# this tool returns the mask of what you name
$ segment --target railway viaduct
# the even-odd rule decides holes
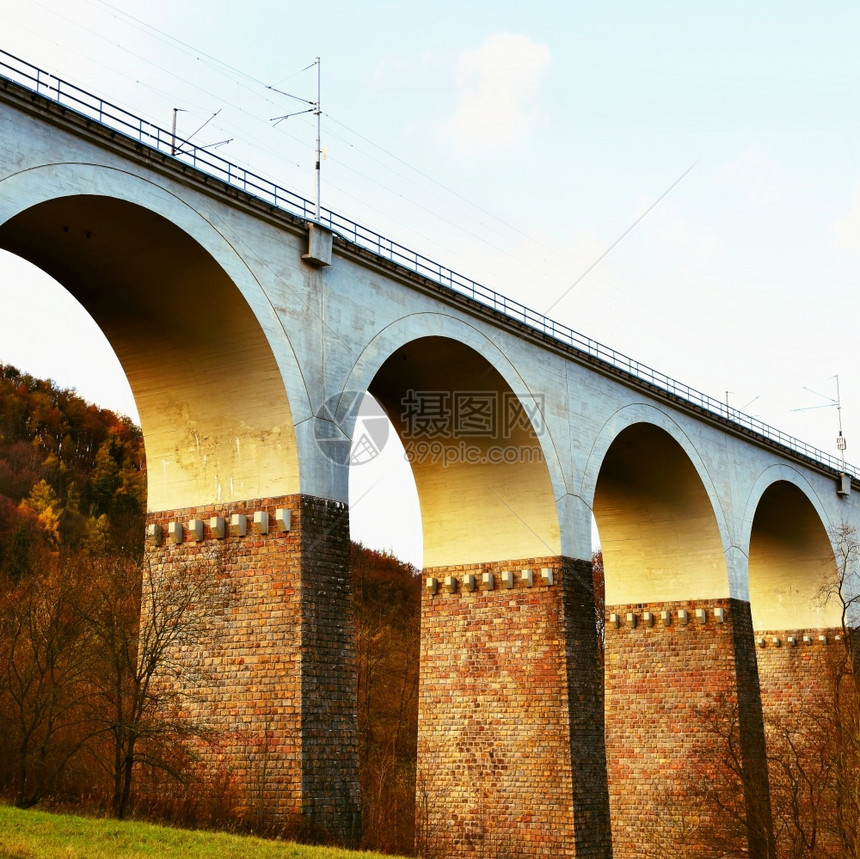
[[[424,540],[418,782],[425,818],[456,855],[481,855],[489,832],[513,856],[637,856],[643,821],[673,792],[691,758],[707,755],[696,713],[722,695],[737,712],[747,810],[764,824],[750,836],[750,856],[766,855],[769,814],[762,708],[782,706],[815,677],[817,658],[838,631],[839,612],[816,597],[834,566],[832,528],[860,523],[859,481],[834,460],[334,215],[315,217],[303,200],[211,155],[172,148],[165,132],[4,54],[0,95],[0,247],[29,260],[64,284],[101,326],[123,365],[139,408],[148,464],[148,559],[166,583],[188,563],[209,563],[229,576],[235,599],[202,643],[182,654],[191,679],[206,665],[217,679],[198,690],[200,714],[221,731],[221,759],[279,815],[302,814],[344,841],[354,836],[360,807],[348,565],[348,459],[360,394],[371,392],[410,451],[421,507]],[[599,529],[606,570],[605,671],[599,663],[590,559],[592,515]]]

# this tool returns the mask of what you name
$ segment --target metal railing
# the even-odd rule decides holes
[[[532,309],[442,265],[331,210],[322,207],[319,221],[347,241],[496,312],[592,359],[733,424],[747,432],[773,442],[838,472],[845,471],[860,480],[860,470],[833,456],[598,342]],[[306,220],[316,220],[315,205],[301,196],[219,156],[193,145],[170,132],[0,49],[0,79],[5,78],[105,126],[203,172],[271,205]]]

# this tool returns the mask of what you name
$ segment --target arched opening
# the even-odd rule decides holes
[[[478,843],[489,845],[488,822],[492,818],[508,844],[522,838],[523,824],[516,811],[530,791],[507,784],[520,764],[537,776],[556,766],[571,738],[543,712],[543,698],[517,709],[535,665],[562,688],[565,661],[552,650],[564,636],[555,626],[552,635],[541,633],[563,614],[549,611],[550,598],[563,588],[556,564],[556,592],[541,587],[539,562],[534,570],[535,590],[526,592],[519,576],[530,560],[560,555],[559,527],[551,483],[541,444],[541,416],[524,391],[514,391],[497,369],[472,347],[448,337],[428,335],[399,346],[382,362],[367,388],[374,404],[355,425],[351,480],[369,466],[359,463],[371,448],[392,445],[406,458],[398,499],[418,494],[425,587],[419,592],[421,669],[408,727],[411,735],[399,741],[416,756],[410,762],[399,761],[399,775],[411,774],[410,796],[405,805],[423,850],[443,849],[437,839],[446,838],[445,850],[475,850]],[[403,801],[385,800],[375,770],[368,779],[375,796],[364,795],[366,820],[372,827],[376,816],[371,803],[386,803],[389,820],[403,808]],[[363,751],[365,773],[385,760],[380,741],[393,738],[403,725],[397,725]],[[530,768],[522,762],[539,756],[530,740],[539,729],[554,760]],[[506,712],[514,727],[499,734],[486,730],[485,717]],[[387,609],[391,626],[402,626],[402,604],[393,588]],[[503,590],[499,570],[505,565],[516,571],[516,590]],[[431,577],[456,579],[450,590],[426,590]],[[418,647],[412,646],[401,653],[417,667]],[[560,694],[552,696],[553,716],[557,718]],[[500,608],[523,600],[523,611]],[[352,504],[366,502],[351,492]],[[518,625],[521,620],[528,629],[528,638]],[[489,591],[484,574],[496,585]],[[403,846],[376,842],[373,847]],[[408,667],[400,667],[401,676],[409,676]]]
[[[28,261],[4,250],[0,250],[0,304],[15,311],[0,316],[0,360],[40,379],[52,379],[62,389],[73,389],[85,400],[127,416],[139,425],[137,408],[125,374],[105,335],[73,295],[45,272]]]
[[[550,479],[539,438],[540,415],[532,399],[512,390],[498,371],[471,347],[449,338],[434,336],[417,339],[400,347],[381,365],[368,390],[391,421],[410,462],[420,502],[425,568],[553,555],[559,554],[559,525]]]
[[[841,622],[841,611],[836,598],[826,599],[826,590],[835,583],[835,562],[833,550],[825,527],[811,502],[798,487],[787,481],[777,481],[766,489],[757,506],[750,535],[749,562],[750,602],[754,626],[758,630],[784,630],[838,627]]]
[[[386,413],[369,393],[354,392],[352,408],[359,407],[351,440],[349,479],[352,596],[354,609],[359,761],[362,799],[362,839],[367,848],[411,856],[415,841],[415,785],[420,628],[422,546],[420,514],[414,480],[401,443]]]
[[[29,261],[0,249],[0,297],[7,312],[0,322],[0,354],[6,391],[0,410],[0,555],[0,567],[15,567],[34,551],[32,536],[22,542],[21,521],[28,513],[41,515],[37,544],[70,554],[81,550],[137,555],[143,546],[146,505],[146,471],[142,437],[137,426],[139,419],[128,381],[107,339],[80,303],[54,279]],[[22,566],[30,572],[43,563],[35,555]]]
[[[766,834],[769,817],[764,768],[764,740],[749,607],[732,596],[718,520],[705,485],[688,453],[666,430],[648,423],[634,423],[619,433],[608,449],[598,474],[593,507],[604,560],[607,613],[604,672],[605,688],[606,746],[614,856],[639,857],[642,843],[671,843],[677,836],[676,821],[690,811],[699,784],[719,784],[724,805],[761,820]],[[730,735],[736,761],[744,765],[744,781],[731,766],[720,769],[730,750],[723,738]],[[760,855],[761,832],[741,832],[751,854]],[[710,804],[700,813],[703,826],[720,825]]]
[[[807,487],[794,483],[794,474],[785,474],[786,478],[769,483],[757,501],[749,538],[749,592],[757,645],[756,653],[767,742],[768,760],[775,809],[785,822],[786,844],[800,832],[818,831],[822,855],[842,855],[841,823],[831,824],[828,809],[839,807],[831,786],[843,783],[842,773],[856,771],[857,759],[845,737],[852,736],[857,710],[856,661],[850,639],[842,640],[842,603],[838,590],[842,582],[836,559],[847,537],[853,544],[854,536],[846,524],[838,525],[829,533]],[[785,786],[808,784],[805,801],[797,805],[796,794]],[[834,773],[834,778],[823,778],[817,773]]]
[[[225,590],[227,555],[237,573],[256,570],[244,558],[252,552],[217,541],[212,529],[188,529],[189,517],[223,516],[255,499],[272,499],[298,492],[298,470],[293,425],[282,376],[272,348],[247,298],[249,283],[236,283],[204,245],[164,216],[129,202],[105,196],[78,194],[33,204],[0,225],[0,247],[50,276],[76,300],[104,334],[119,361],[133,393],[142,426],[148,469],[147,505],[152,518],[175,519],[179,527],[175,545],[151,548],[144,564],[107,555],[114,546],[96,530],[73,543],[60,533],[55,574],[67,582],[76,570],[87,570],[90,617],[120,617],[112,596],[127,598],[120,612],[129,652],[140,655],[152,637],[141,631],[159,604],[193,580],[203,583],[195,601],[176,614],[177,625],[199,623],[206,628],[195,640],[195,652],[183,651],[182,634],[176,635],[169,658],[181,662],[188,686],[198,697],[183,696],[183,716],[193,723],[198,715],[231,727],[238,722],[253,726],[254,707],[277,714],[293,677],[281,671],[279,689],[249,681],[257,696],[243,695],[242,678],[223,657],[230,635],[240,636],[242,625],[218,603],[217,588]],[[244,606],[270,606],[274,595],[263,590],[279,571],[277,549],[288,537],[272,547],[263,575],[245,575]],[[244,720],[226,712],[218,697],[231,683],[249,716]],[[102,729],[89,752],[110,762],[110,732]],[[270,635],[278,648],[299,650],[285,633],[299,625],[289,621]],[[118,464],[107,447],[103,467],[106,496]],[[103,724],[113,709],[87,711],[87,726]],[[210,674],[195,674],[194,663],[209,659],[218,669]],[[114,684],[118,697],[129,694],[125,680]],[[142,543],[143,528],[138,504],[134,521]],[[280,733],[293,737],[297,732],[295,718]],[[90,694],[96,680],[84,677],[80,686]],[[155,555],[160,550],[174,552],[170,564]],[[91,555],[71,555],[79,543]],[[94,649],[99,638],[95,632],[85,640]],[[99,651],[91,664],[100,667],[105,652]],[[95,519],[90,501],[84,496],[88,516]],[[242,265],[232,258],[226,265],[240,271]],[[65,595],[85,590],[69,586]],[[96,795],[95,779],[89,788]]]
[[[298,491],[298,470],[292,421],[284,387],[272,349],[246,300],[215,259],[196,241],[161,215],[125,201],[96,195],[75,195],[42,202],[16,215],[0,227],[0,247],[31,262],[60,282],[87,310],[105,334],[124,369],[135,398],[144,435],[148,464],[148,508],[155,511],[286,494]]]
[[[685,451],[665,430],[651,424],[637,423],[623,430],[609,447],[599,472],[593,507],[605,569],[607,606],[729,596],[727,572],[716,516],[701,479]]]
[[[351,539],[370,549],[390,555],[420,570],[423,566],[423,547],[420,510],[414,478],[402,443],[388,417],[380,405],[369,393],[355,395],[359,405],[351,442],[349,481],[350,525]]]

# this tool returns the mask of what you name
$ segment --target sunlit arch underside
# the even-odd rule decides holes
[[[434,336],[414,340],[397,349],[381,366],[368,389],[387,413],[412,458],[412,467],[420,502],[424,544],[424,563],[426,567],[558,555],[560,550],[559,525],[550,477],[537,435],[516,394],[489,362],[470,347],[449,338]],[[416,422],[406,401],[428,391],[448,398],[452,424],[445,431],[416,431]],[[455,414],[454,397],[471,393],[492,399],[497,421],[492,431],[472,432],[464,418]]]
[[[275,496],[298,491],[298,468],[293,425],[282,379],[270,346],[249,305],[223,269],[197,241],[163,217],[138,205],[104,196],[74,195],[39,203],[13,217],[0,228],[0,246],[32,262],[62,284],[80,302],[104,332],[124,368],[137,405],[144,434],[149,475],[148,506],[152,511],[242,499]]]
[[[772,630],[833,627],[840,625],[841,611],[835,597],[825,603],[823,590],[835,581],[835,563],[833,550],[824,525],[812,504],[798,487],[786,481],[777,481],[765,490],[757,507],[751,531],[749,555],[749,580],[751,608],[755,629]]]
[[[727,570],[716,517],[701,478],[684,450],[667,432],[651,424],[637,423],[623,430],[609,447],[599,472],[594,501],[594,514],[599,533],[605,568],[607,605],[725,597],[729,594]]]

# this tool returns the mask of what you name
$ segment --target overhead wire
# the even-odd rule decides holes
[[[378,165],[383,169],[393,173],[396,178],[415,187],[420,187],[418,183],[383,161],[357,146],[347,138],[329,130],[328,135],[342,142],[356,152]],[[434,190],[422,189],[424,194],[428,194],[444,205],[468,217],[467,210],[447,202]],[[450,195],[463,201],[482,212],[486,211],[463,196],[455,192],[451,192],[447,187],[437,182],[432,183]],[[381,147],[376,147],[391,158],[408,167],[421,177],[428,178],[426,174],[416,168],[410,166],[404,161]],[[373,143],[326,113],[325,116],[351,133],[368,142]],[[497,228],[482,221],[477,221],[479,226],[500,236],[504,235]],[[419,206],[425,211],[440,219],[447,218],[442,213],[433,211],[425,206]],[[402,191],[385,186],[392,193],[405,200],[409,200]],[[488,245],[486,237],[475,233],[470,233],[477,239]],[[488,213],[489,217],[507,227],[509,226],[501,219]],[[526,238],[530,238],[528,234],[515,228],[509,228]],[[352,171],[363,176],[357,168],[351,167]],[[501,247],[493,246],[501,251]]]
[[[510,223],[325,111],[328,121],[419,178],[410,178],[395,166],[375,156],[346,137],[329,129],[329,134],[395,177],[398,182],[407,182],[446,207],[475,222],[477,227],[466,227],[462,221],[458,221],[458,233],[468,236],[504,257],[513,258],[511,244],[491,241],[485,232],[491,232],[502,240],[511,233],[521,238],[531,246],[539,247],[569,264],[571,255]],[[85,0],[89,5],[106,9],[160,41],[168,44],[250,93],[265,104],[276,105],[276,101],[265,94],[273,92],[308,103],[306,99],[278,90],[276,86],[314,67],[309,64],[270,84],[227,62],[182,40],[104,0]],[[144,63],[184,83],[193,90],[228,106],[260,128],[269,127],[269,123],[258,114],[226,98],[223,90],[216,93],[172,69],[168,69],[122,43],[108,39],[100,33],[46,6],[38,0],[31,1]],[[330,160],[344,170],[373,184],[375,190],[382,190],[416,210],[447,224],[451,220],[447,215],[369,174],[358,167],[330,155]],[[255,154],[261,152],[299,169],[303,166],[297,161],[288,158],[284,149],[265,142],[263,137],[231,124],[220,123],[214,126],[226,134],[235,134],[245,146],[252,147]],[[369,205],[366,196],[358,196],[329,178],[326,184],[344,196],[353,199],[365,209],[385,217],[388,213],[378,206]],[[440,240],[413,228],[411,233],[444,252],[449,250]],[[545,265],[535,270],[535,260],[531,257],[528,268],[530,276],[541,275],[557,278]],[[597,259],[561,297],[592,271],[628,230]],[[303,148],[308,143],[281,127],[278,132]],[[173,97],[148,82],[135,79],[136,83],[162,96]],[[456,202],[452,203],[439,195],[439,190]],[[490,222],[475,216],[474,211],[486,217]],[[207,111],[207,106],[197,104],[201,112]],[[486,269],[487,263],[485,259],[480,267]],[[612,283],[601,277],[602,282]]]
[[[216,71],[227,79],[260,98],[260,89],[271,90],[269,85],[240,69],[190,45],[103,0],[85,0],[90,6],[102,6],[129,21],[138,29],[156,34],[158,40],[177,46],[180,51]],[[346,132],[406,169],[422,180],[510,231],[564,259],[569,257],[496,215],[346,124],[327,113],[327,118]],[[111,40],[90,28],[34,0],[37,4],[106,43],[118,48],[138,60],[188,85],[191,89],[228,105],[261,127],[268,125],[258,115],[226,99],[223,91],[216,93],[139,53],[120,42]],[[333,157],[332,161],[354,175],[373,183],[375,191],[381,189],[415,209],[444,223],[450,222],[447,215],[428,206],[371,176],[357,167]],[[336,138],[400,180],[409,181],[426,195],[429,191],[417,181],[407,178],[401,171],[371,154],[345,137],[335,133]],[[511,257],[510,245],[491,242],[485,233],[466,227],[460,220],[457,230],[506,257]],[[357,195],[329,178],[327,185],[348,198],[355,200],[363,209],[372,211],[384,218],[388,213],[378,206],[370,205],[366,197]],[[245,144],[253,146],[255,153],[263,152],[283,162],[286,158],[284,148],[267,145],[260,136],[253,135],[249,141],[246,134]],[[413,227],[410,233],[444,253],[450,249],[438,238]],[[475,219],[464,207],[448,203],[434,190],[430,190],[433,198],[469,218]],[[149,82],[134,78],[136,83],[152,92],[171,98],[174,94],[166,93]],[[478,226],[504,239],[504,232],[489,225],[483,220],[477,219]],[[307,144],[295,135],[282,129],[280,133],[302,147]],[[237,133],[232,125],[218,124],[218,128],[226,134]],[[279,82],[293,77],[314,66],[310,64],[290,74]],[[101,67],[131,80],[129,76],[96,61]],[[197,103],[197,110],[208,115],[208,107]],[[535,276],[534,260],[530,261],[529,274]],[[301,164],[291,159],[292,166],[302,170]],[[273,99],[262,97],[265,103],[274,104]],[[546,267],[536,273],[550,275]],[[242,79],[229,78],[228,71]],[[481,267],[487,269],[485,260]]]
[[[185,42],[104,0],[86,0],[92,5],[98,5],[111,10],[149,31],[157,34],[165,40],[176,45],[199,60],[202,57],[209,61],[208,65],[222,72],[226,69],[242,78],[264,88],[305,103],[312,104],[310,100],[277,89],[278,84],[314,67],[313,62],[272,84],[268,84],[241,69],[226,62],[215,56]],[[355,136],[440,189],[530,242],[538,245],[562,258],[567,258],[557,249],[511,224],[408,162],[326,112],[325,116]],[[420,210],[443,221],[445,216],[417,203]],[[473,231],[466,231],[477,240],[489,245],[485,237]],[[416,205],[390,187],[385,186],[388,191]],[[348,167],[353,173],[369,178],[355,167]],[[384,169],[393,170],[384,162],[374,159]],[[491,245],[496,250],[504,252],[509,248]],[[479,221],[479,226],[488,229],[487,224]],[[465,210],[457,209],[464,215]],[[394,174],[402,178],[400,173]],[[355,146],[344,140],[350,146]]]
[[[35,5],[80,29],[97,39],[125,53],[146,65],[161,72],[174,80],[181,81],[194,91],[201,93],[247,117],[253,122],[264,126],[268,124],[260,115],[249,111],[245,106],[227,99],[223,91],[213,92],[200,84],[156,62],[150,57],[131,49],[125,43],[110,39],[97,31],[37,0],[29,0]],[[276,101],[228,76],[224,69],[246,78],[264,90],[266,86],[263,82],[210,55],[196,49],[103,0],[84,0],[91,6],[102,6],[133,22],[132,26],[156,33],[161,41],[166,41],[179,45],[183,53],[190,53],[194,59],[202,62],[201,56],[210,62],[203,63],[213,69],[230,81],[243,87],[257,98],[277,107]],[[108,71],[114,76],[118,75],[158,95],[175,98],[175,94],[168,93],[137,77],[133,77],[107,65],[98,59],[70,48],[69,51]],[[229,134],[234,132],[234,127],[215,124],[217,128]],[[136,112],[139,108],[126,104],[117,104],[130,112]],[[202,111],[207,110],[207,106],[197,103],[196,108]],[[283,155],[272,148],[271,154]],[[298,143],[298,138],[288,135]],[[207,113],[212,113],[210,105]],[[31,31],[36,35],[41,35],[35,31]],[[242,128],[236,132],[241,134]]]
[[[374,190],[383,189],[393,197],[435,219],[448,228],[455,219],[450,214],[455,212],[458,234],[472,238],[474,242],[494,251],[492,262],[500,266],[505,257],[508,261],[518,262],[517,246],[511,244],[511,232],[527,247],[539,247],[551,253],[558,259],[570,264],[572,257],[582,257],[578,252],[565,252],[542,241],[537,236],[510,226],[502,219],[487,213],[490,222],[477,217],[460,203],[461,201],[474,209],[486,211],[459,193],[448,194],[455,200],[445,199],[438,190],[448,193],[448,189],[441,183],[433,182],[434,187],[428,187],[410,178],[394,167],[351,142],[348,138],[330,130],[327,135],[339,140],[393,176],[399,183],[404,182],[419,190],[421,195],[409,195],[404,190],[370,176],[355,165],[330,155],[330,160],[353,174],[373,183]],[[536,278],[555,279],[555,275],[546,260],[539,262],[533,255],[526,264],[518,263],[531,280]],[[425,239],[450,256],[450,245],[424,235]],[[422,177],[428,176],[392,154],[393,159],[406,166]],[[487,270],[488,262],[485,258],[481,263],[472,263],[473,269],[481,268]],[[429,197],[437,202],[437,208],[418,201]],[[358,196],[357,201],[366,206],[366,201]],[[494,277],[501,277],[501,271],[494,271]],[[351,132],[347,125],[334,121]],[[390,154],[383,147],[378,147],[383,153]],[[475,226],[465,226],[468,222]],[[363,140],[369,140],[358,134]]]
[[[428,174],[403,159],[339,120],[326,114],[334,123],[341,126],[360,139],[382,152],[388,157],[402,165],[453,197],[465,203],[470,207],[485,215],[512,232],[516,233],[531,242],[561,256],[557,248],[542,242],[531,234],[512,224]]]
[[[159,41],[168,43],[181,52],[206,66],[268,104],[275,105],[275,101],[262,95],[260,91],[273,92],[307,103],[313,103],[306,99],[277,89],[277,85],[313,67],[309,64],[282,78],[275,84],[269,84],[237,67],[172,35],[105,0],[84,0],[88,5],[105,9],[128,22],[136,29],[147,32]],[[327,118],[355,137],[370,145],[426,182],[484,215],[504,228],[564,259],[566,255],[490,212],[464,195],[450,188],[326,112]],[[127,47],[124,43],[111,39],[36,0],[30,1],[149,66],[184,83],[192,89],[228,106],[261,127],[267,123],[259,115],[226,98],[223,90],[216,93],[180,74]],[[374,183],[374,187],[381,188],[420,211],[447,224],[447,216],[387,185],[383,184],[358,168],[332,159],[354,174]],[[219,123],[213,126],[226,135],[233,135],[255,149],[281,159],[285,157],[284,150],[264,144],[259,136],[248,138],[247,129],[236,129],[231,125]],[[464,228],[461,222],[460,231],[501,254],[508,255],[512,252],[508,243],[499,244],[489,241],[485,232]],[[504,238],[504,233],[431,192],[433,197],[443,205],[477,221],[478,227]],[[381,160],[372,156],[343,137],[338,137],[342,142],[360,152],[384,170],[392,173],[400,180],[404,179],[403,174]],[[154,93],[172,97],[148,82],[125,75],[121,75]],[[86,58],[115,74],[119,72],[90,57]],[[300,146],[306,144],[288,131],[285,135]],[[367,201],[348,194],[365,206]],[[203,112],[207,107],[199,103],[195,106]],[[294,160],[291,165],[301,169],[302,165]],[[412,184],[420,189],[421,185],[413,180]],[[130,110],[129,105],[118,105]],[[429,236],[421,236],[429,241]]]
[[[345,135],[336,134],[331,127],[327,133],[396,177],[395,185],[406,181],[419,190],[424,196],[406,194],[388,182],[381,182],[369,173],[335,155],[330,158],[339,168],[373,183],[376,187],[426,215],[445,221],[445,215],[435,210],[426,201],[427,195],[474,222],[478,226],[465,226],[462,220],[457,223],[458,232],[475,240],[509,258],[513,256],[511,247],[491,240],[478,230],[485,230],[500,238],[513,234],[569,264],[571,254],[512,224],[421,170],[327,112],[325,116],[332,125],[344,129]],[[247,117],[252,127],[241,130],[241,145],[248,147],[249,157],[261,153],[278,160],[279,165],[303,169],[303,165],[291,155],[290,148],[274,145],[271,136],[253,133],[270,125],[260,112],[228,98],[224,91],[216,91],[159,64],[127,47],[127,43],[112,41],[94,30],[36,0],[29,0],[62,20],[82,29],[140,61],[186,84],[191,92],[197,93],[199,99],[186,102],[196,110],[209,115],[212,105],[201,104],[200,94],[228,106],[240,117]],[[312,67],[298,69],[272,84],[266,82],[141,20],[104,0],[85,0],[89,5],[111,10],[125,21],[174,47],[245,91],[253,94],[257,104],[276,105],[278,100],[269,95],[275,88]],[[603,260],[647,213],[649,209],[594,260],[544,312],[551,312],[565,296],[588,278],[605,284],[614,292],[668,321],[675,327],[680,327],[659,304],[644,301],[634,285],[640,273],[630,274],[632,289],[619,286],[615,279],[597,270]],[[63,49],[117,75],[136,83],[166,100],[175,97],[149,81],[134,78],[107,65],[98,58],[65,45]],[[345,197],[355,200],[365,210],[374,212],[385,218],[389,213],[382,206],[371,205],[366,196],[357,196],[332,177],[325,183]],[[277,132],[298,146],[308,148],[308,142],[287,130],[282,123]],[[413,233],[447,254],[447,247],[416,229]],[[610,305],[605,290],[589,299]],[[547,262],[544,266],[532,270],[536,276],[546,272],[551,264]],[[217,127],[231,134],[235,126],[218,123]],[[697,332],[697,339],[711,340],[706,330]],[[17,24],[21,28],[44,39],[44,34]],[[125,105],[118,98],[117,103],[132,112],[139,112],[136,107]],[[385,157],[376,158],[367,151],[368,146]],[[359,146],[351,141],[349,136],[367,145]],[[705,277],[715,277],[715,271],[709,270]],[[450,203],[440,193],[459,203]],[[485,268],[488,263],[484,259],[480,265]],[[475,218],[474,211],[484,216]]]

